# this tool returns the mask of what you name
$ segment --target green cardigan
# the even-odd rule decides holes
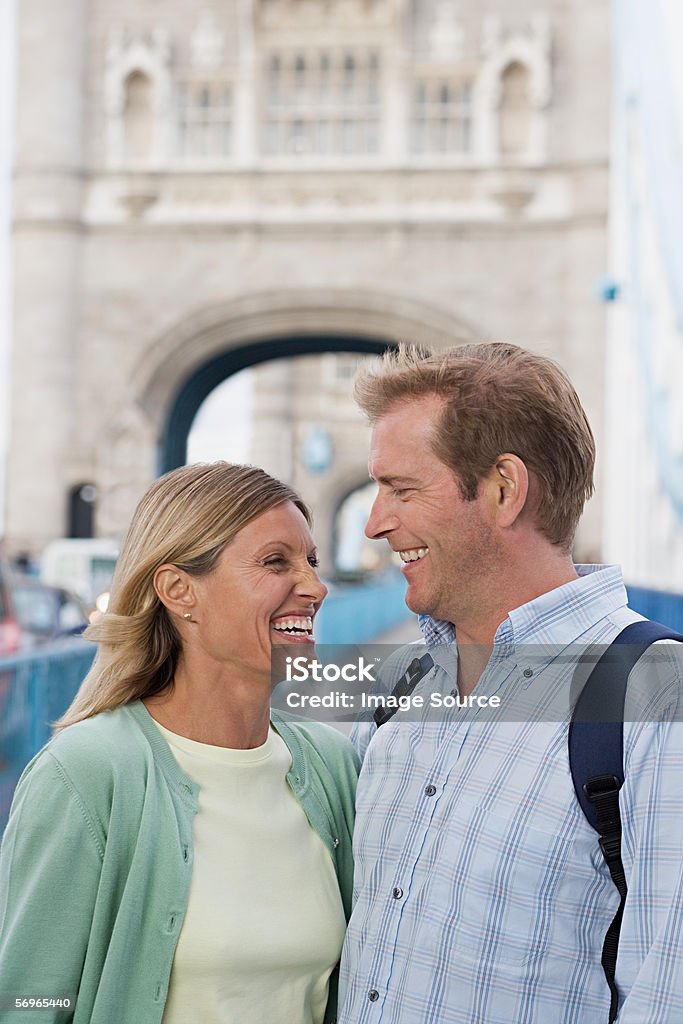
[[[183,773],[141,701],[73,725],[55,736],[25,769],[17,788],[0,855],[0,1000],[0,1017],[15,1024],[72,1021],[76,1024],[159,1024],[163,1014],[172,963],[187,904],[193,857],[193,818],[197,811],[199,786]],[[358,762],[349,742],[335,730],[317,723],[304,723],[273,715],[273,724],[293,755],[287,782],[334,860],[347,919],[350,915],[352,884],[352,826]],[[75,1011],[19,1009],[3,1016],[16,997],[72,997],[78,993]],[[326,1022],[334,1020],[337,976],[332,978]]]

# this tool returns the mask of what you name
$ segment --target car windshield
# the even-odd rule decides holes
[[[55,602],[52,594],[48,591],[38,588],[16,585],[13,590],[15,609],[18,620],[22,627],[33,632],[50,633],[54,630],[55,616]]]

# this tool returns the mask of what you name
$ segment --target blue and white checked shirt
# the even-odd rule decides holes
[[[400,713],[374,736],[367,750],[357,797],[355,901],[342,959],[338,1024],[607,1024],[610,995],[600,962],[603,939],[620,899],[575,796],[567,759],[567,722],[498,722],[470,720],[425,723],[400,721]],[[680,721],[680,645],[658,643],[660,708],[645,720],[624,723],[626,780],[620,794],[623,828],[622,853],[629,890],[621,932],[617,977],[621,997],[618,1024],[683,1024],[683,725]],[[474,692],[501,694],[533,672],[533,683],[545,681],[538,645],[609,644],[625,625],[641,617],[628,609],[626,592],[617,567],[576,567],[581,577],[513,611],[497,631],[491,659]],[[436,654],[433,676],[443,675],[442,691],[455,686],[453,646],[449,663]],[[450,639],[447,625],[427,622],[427,641]],[[523,663],[531,650],[536,652],[532,670]],[[638,666],[629,680],[629,695],[637,683]],[[416,655],[414,646],[406,652],[406,664]]]

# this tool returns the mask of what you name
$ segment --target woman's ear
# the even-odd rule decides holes
[[[155,572],[153,582],[155,592],[164,606],[173,614],[183,617],[195,607],[196,597],[192,577],[181,569],[169,563],[161,565]]]

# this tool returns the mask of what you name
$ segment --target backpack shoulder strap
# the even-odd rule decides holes
[[[585,815],[592,827],[598,831],[598,824],[595,800],[590,798],[585,790],[586,783],[603,777],[616,779],[618,791],[624,780],[623,755],[623,719],[627,682],[632,669],[650,644],[663,639],[683,641],[682,635],[659,623],[648,620],[642,620],[630,624],[621,631],[596,664],[585,684],[575,706],[569,729],[569,762],[577,798]]]
[[[378,728],[385,724],[391,719],[398,709],[398,702],[400,698],[411,695],[416,686],[435,664],[431,656],[427,653],[421,657],[413,659],[404,673],[396,683],[390,695],[394,703],[394,707],[378,706],[375,711],[373,717]]]
[[[650,644],[663,639],[683,640],[683,636],[660,624],[649,620],[641,620],[631,624],[621,631],[599,660],[587,679],[576,703],[569,729],[568,743],[570,769],[578,801],[588,821],[598,834],[600,848],[620,897],[620,905],[605,937],[601,960],[611,995],[609,1022],[615,1021],[618,1010],[618,991],[615,980],[619,935],[627,892],[627,885],[621,855],[621,824],[619,804],[619,791],[624,781],[623,748],[623,725],[625,698],[628,678],[632,669]]]

